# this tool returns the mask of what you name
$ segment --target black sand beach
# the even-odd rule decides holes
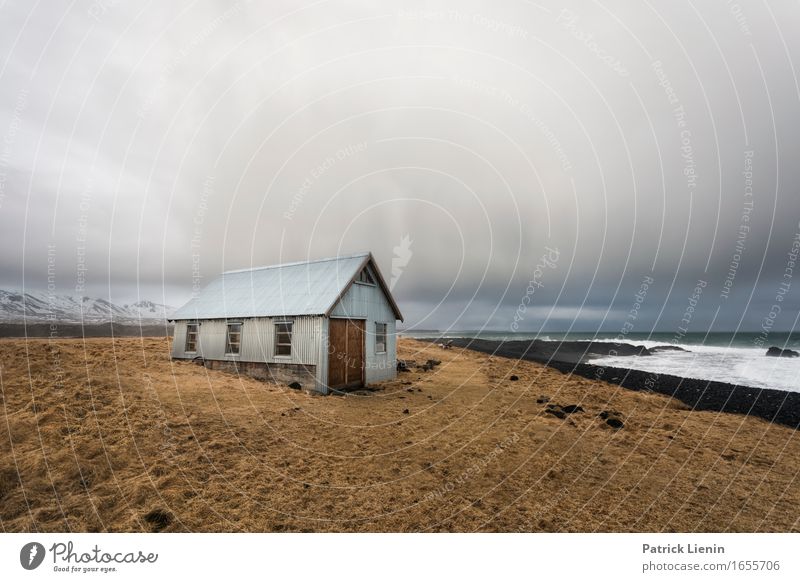
[[[800,393],[769,389],[762,389],[719,382],[685,378],[622,368],[606,367],[585,363],[589,357],[612,354],[620,356],[646,357],[649,352],[644,347],[621,343],[577,341],[572,342],[534,341],[499,341],[463,338],[452,340],[453,346],[514,359],[523,359],[541,363],[567,374],[574,374],[590,379],[607,381],[635,391],[651,391],[674,397],[696,410],[714,411],[754,416],[796,429],[800,426]]]

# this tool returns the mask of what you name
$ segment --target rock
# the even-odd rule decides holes
[[[405,372],[409,371],[410,367],[414,365],[416,362],[406,360],[402,360],[398,359],[396,364],[396,368],[398,372]]]
[[[409,409],[404,409],[403,412],[403,414],[409,414]]]
[[[783,349],[773,346],[768,349],[765,356],[776,357],[800,357],[800,352],[794,350],[788,349]]]
[[[620,419],[612,417],[607,419],[606,420],[606,424],[611,427],[618,430],[624,427],[624,424]]]
[[[293,389],[298,390],[302,388],[302,386],[299,382],[295,381],[288,385],[288,387]]]
[[[550,402],[549,401],[549,397],[545,396],[541,396],[537,399],[537,403],[541,404]]]
[[[545,410],[545,412],[554,416],[555,416],[560,419],[564,419],[566,418],[566,414],[561,410],[556,408],[549,408]]]
[[[581,412],[584,412],[584,410],[581,406],[577,405],[568,405],[561,408],[565,413],[570,414]]]
[[[510,381],[518,381],[519,379],[520,378],[516,375],[511,375],[509,378]]]

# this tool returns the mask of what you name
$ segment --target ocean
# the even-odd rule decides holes
[[[422,339],[467,337],[494,340],[592,341],[622,342],[650,347],[672,345],[684,348],[687,352],[671,351],[640,357],[599,357],[588,360],[589,363],[703,380],[711,380],[746,386],[800,392],[800,358],[778,358],[765,356],[769,346],[800,351],[800,332],[772,332],[766,335],[760,332],[663,333],[629,333],[623,337],[616,333],[571,332],[521,333],[490,331],[450,331],[446,332],[428,331],[421,332],[405,331],[401,335]]]

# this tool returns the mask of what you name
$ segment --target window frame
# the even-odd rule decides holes
[[[274,322],[274,357],[283,358],[292,358],[293,328],[294,320],[278,320]],[[288,343],[284,342],[279,342],[279,336],[288,334]],[[288,353],[279,353],[280,349],[287,347],[288,345]],[[280,331],[281,326],[288,326],[288,330]]]
[[[376,286],[376,282],[375,277],[366,265],[358,274],[353,282],[363,285]],[[366,274],[366,278],[369,280],[361,280],[362,275]]]
[[[243,327],[243,322],[239,321],[228,321],[226,324],[225,347],[225,356],[240,356],[241,354],[242,335]],[[233,332],[238,334],[238,340],[236,343],[236,351],[232,351],[231,334],[231,326],[238,326],[238,332]]]
[[[199,342],[199,326],[200,328],[199,322],[187,322],[186,326],[186,330],[184,346],[184,353],[197,353],[197,346]],[[194,336],[192,342],[192,349],[190,349],[190,328],[194,328],[193,332]]]
[[[388,324],[381,322],[375,322],[375,354],[386,354],[388,350]],[[383,338],[383,349],[381,350],[378,349],[379,343],[379,338],[382,334]],[[383,330],[381,333],[379,330],[380,326],[383,326]]]

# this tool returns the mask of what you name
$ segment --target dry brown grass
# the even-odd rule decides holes
[[[630,392],[613,385],[565,376],[540,365],[439,348],[410,340],[400,340],[400,356],[420,360],[435,358],[444,362],[432,372],[405,373],[370,396],[317,396],[168,359],[168,339],[93,339],[89,340],[0,340],[2,394],[0,434],[0,519],[4,531],[772,531],[798,531],[800,443],[794,430],[741,416],[692,411],[664,396]],[[544,412],[541,394],[558,404],[579,404],[586,410],[561,420]],[[596,415],[603,410],[618,410],[626,427],[614,431]]]

